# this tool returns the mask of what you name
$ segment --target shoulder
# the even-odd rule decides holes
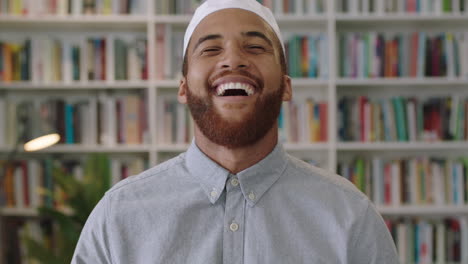
[[[298,181],[300,182],[309,188],[309,194],[313,189],[316,194],[322,194],[327,196],[332,195],[339,195],[355,201],[361,201],[367,204],[369,201],[366,195],[357,189],[351,182],[339,175],[310,164],[290,155],[287,155],[288,161],[288,166],[285,172],[288,178],[294,181]]]
[[[183,153],[171,159],[153,167],[136,175],[131,176],[115,184],[112,188],[107,191],[106,196],[115,196],[121,193],[130,191],[131,190],[135,190],[142,191],[150,187],[155,189],[159,185],[171,184],[172,181],[177,181],[177,177],[181,177],[186,176],[185,161],[185,153]]]

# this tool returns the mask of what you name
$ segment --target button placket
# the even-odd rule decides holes
[[[242,193],[241,188],[239,188],[240,183],[236,177],[232,177],[227,181],[226,188],[225,213],[224,219],[225,227],[223,237],[223,263],[242,263],[243,259],[244,237],[244,213],[246,202]]]

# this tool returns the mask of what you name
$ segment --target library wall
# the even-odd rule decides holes
[[[258,0],[273,10],[282,31],[294,94],[292,101],[283,103],[278,121],[280,141],[288,152],[315,166],[336,172],[352,182],[371,199],[385,219],[399,251],[401,263],[468,263],[468,26],[468,0]],[[183,34],[193,12],[202,1],[168,0],[38,0],[32,1],[0,0],[0,168],[3,172],[0,196],[0,238],[7,247],[0,249],[0,263],[21,263],[27,253],[22,237],[29,235],[45,243],[52,241],[56,231],[52,222],[39,219],[36,209],[41,206],[66,209],[66,195],[56,188],[51,176],[53,168],[60,168],[78,180],[83,179],[84,160],[91,153],[106,153],[112,184],[178,155],[187,149],[193,138],[193,122],[186,107],[177,102],[177,90],[181,74]],[[26,153],[20,149],[26,138],[47,130],[57,131],[62,138],[58,145],[35,153]],[[17,149],[11,161],[8,155]]]

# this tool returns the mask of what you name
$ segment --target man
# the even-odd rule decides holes
[[[111,189],[94,209],[83,231],[75,252],[73,263],[242,263],[250,264],[259,263],[337,263],[374,264],[397,263],[396,251],[386,226],[370,201],[350,183],[340,177],[311,166],[286,154],[278,141],[277,119],[282,101],[291,100],[291,80],[286,74],[285,58],[279,30],[271,12],[253,0],[207,0],[196,12],[189,25],[184,40],[184,66],[178,94],[179,102],[187,104],[195,121],[194,141],[187,152],[169,161],[119,183]]]

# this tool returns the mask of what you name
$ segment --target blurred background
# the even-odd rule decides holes
[[[69,263],[82,226],[96,203],[113,184],[173,157],[186,150],[192,138],[193,123],[186,107],[177,102],[176,94],[181,73],[183,34],[194,10],[202,0],[0,0],[0,263]],[[372,200],[384,217],[396,244],[402,263],[468,263],[468,0],[258,0],[273,11],[279,23],[285,43],[289,74],[293,79],[294,100],[283,104],[279,120],[280,138],[288,152],[312,164],[337,173],[351,181]]]

